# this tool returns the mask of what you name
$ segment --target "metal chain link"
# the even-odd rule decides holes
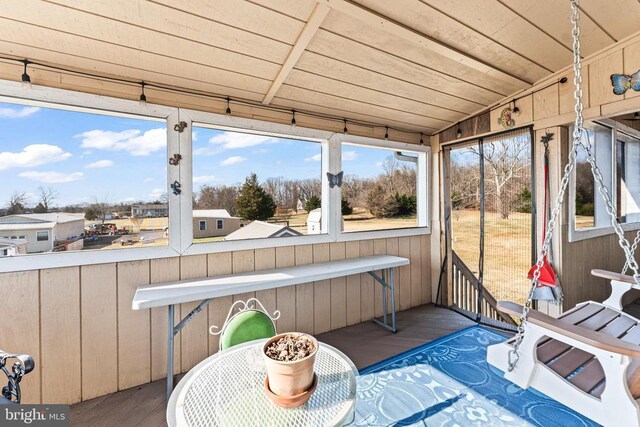
[[[640,230],[637,234],[632,245],[630,245],[617,218],[617,213],[604,179],[597,165],[590,138],[583,138],[584,130],[582,79],[580,49],[579,0],[571,0],[571,8],[572,12],[571,21],[573,25],[572,35],[573,39],[574,81],[575,89],[574,93],[576,118],[573,133],[573,143],[564,172],[554,208],[551,215],[542,248],[538,256],[530,290],[522,312],[514,344],[508,355],[508,368],[509,372],[514,370],[519,359],[518,351],[524,337],[524,330],[544,260],[548,253],[553,231],[556,226],[560,210],[568,184],[570,175],[574,168],[578,149],[581,145],[587,155],[587,160],[591,167],[592,174],[598,186],[598,190],[605,203],[607,212],[610,217],[611,224],[618,238],[618,242],[625,254],[626,261],[623,270],[624,274],[628,268],[632,269],[634,281],[640,286],[640,277],[638,264],[634,258],[634,254],[640,241]]]
[[[518,351],[524,337],[524,331],[534,294],[545,258],[548,253],[554,230],[556,226],[565,193],[569,183],[571,174],[574,168],[578,150],[582,136],[584,121],[583,116],[581,60],[580,51],[580,39],[579,12],[578,8],[579,0],[571,0],[572,21],[574,82],[575,89],[574,93],[576,118],[573,133],[573,142],[567,163],[565,167],[560,186],[548,224],[542,247],[538,256],[533,276],[531,280],[531,286],[520,319],[514,344],[508,355],[508,372],[514,371],[520,357]]]
[[[637,248],[639,243],[640,243],[640,230],[638,230],[638,231],[635,238],[631,248],[630,250],[632,254],[635,254]],[[621,274],[625,274],[629,267],[628,261],[625,261],[625,263],[621,271]]]
[[[609,191],[604,182],[604,179],[596,163],[595,155],[593,154],[590,140],[588,138],[581,144],[587,154],[587,160],[591,167],[592,173],[598,185],[599,192],[605,202],[607,212],[610,217],[611,224],[618,237],[618,241],[625,254],[626,259],[625,266],[632,269],[634,281],[640,286],[640,278],[638,265],[634,258],[634,253],[633,253],[629,242],[624,235],[624,232],[621,225],[617,219],[617,212],[616,208],[613,204]]]

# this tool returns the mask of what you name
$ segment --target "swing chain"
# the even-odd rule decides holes
[[[570,180],[571,173],[574,169],[577,152],[581,139],[584,121],[583,117],[582,86],[582,78],[581,69],[579,12],[578,8],[579,0],[571,0],[572,21],[574,83],[575,89],[574,93],[576,118],[573,133],[573,142],[567,163],[564,169],[559,191],[557,195],[553,209],[550,216],[542,247],[537,259],[529,293],[526,300],[517,330],[514,344],[508,355],[508,371],[510,372],[514,370],[519,360],[519,348],[524,338],[524,330],[532,303],[535,290],[537,286],[544,260],[548,253],[554,230],[556,226],[564,196]]]
[[[588,137],[582,144],[587,154],[587,160],[591,167],[592,173],[598,185],[599,192],[605,202],[607,212],[610,216],[611,224],[618,237],[619,244],[626,256],[625,270],[630,267],[633,273],[633,277],[637,285],[640,285],[640,280],[639,267],[634,258],[634,249],[637,245],[635,241],[633,246],[631,246],[625,236],[621,226],[617,218],[617,211],[611,200],[610,194],[603,177],[596,163],[595,155],[593,155],[591,142]]]
[[[638,231],[632,245],[630,250],[632,254],[635,254],[637,248],[639,243],[640,243],[640,230],[638,230]],[[621,274],[625,274],[629,267],[629,264],[627,259],[621,271]]]

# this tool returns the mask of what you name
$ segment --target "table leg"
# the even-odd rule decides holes
[[[387,292],[387,288],[386,286],[382,286],[383,300],[383,321],[386,326],[388,323],[387,317],[388,313]],[[385,283],[387,281],[386,270],[384,270],[380,273],[382,273],[382,279]]]
[[[168,400],[173,390],[173,369],[174,347],[174,305],[168,305],[168,331],[167,342],[167,378],[166,382],[167,392],[167,398]]]
[[[391,301],[392,331],[397,333],[396,322],[396,317],[395,294],[395,278],[394,269],[390,267],[389,272],[390,280],[389,280],[391,296]]]

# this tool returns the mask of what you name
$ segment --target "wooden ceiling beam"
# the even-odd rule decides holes
[[[300,33],[272,84],[262,101],[263,104],[268,105],[271,101],[293,68],[319,28],[331,8],[322,3],[317,3],[307,22]]]
[[[320,4],[324,4],[337,11],[352,17],[382,30],[403,38],[408,41],[416,44],[457,62],[484,73],[488,73],[503,81],[519,85],[525,84],[530,87],[532,83],[520,77],[505,71],[445,44],[420,32],[415,29],[393,20],[361,5],[348,0],[316,0]]]

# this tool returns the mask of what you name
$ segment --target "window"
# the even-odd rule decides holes
[[[617,211],[618,221],[622,224],[640,222],[640,134],[612,120],[608,120],[604,123],[593,122],[585,124],[586,134],[591,144],[596,164],[600,170],[607,188]],[[601,229],[605,230],[611,227],[610,217],[605,204],[595,182],[584,149],[579,148],[577,154],[573,190],[573,214],[574,230],[580,231]]]
[[[350,203],[340,204],[342,188],[328,185],[327,171],[341,171],[340,156],[343,140],[347,148],[343,156],[345,173],[374,181],[372,174],[357,165],[367,157],[348,157],[359,150],[383,153],[382,162],[390,155],[403,164],[400,172],[411,175],[409,190],[402,189],[392,195],[409,210],[382,215],[380,219],[389,222],[378,227],[344,228],[348,231],[407,228],[392,235],[427,234],[427,148],[280,124],[153,105],[141,106],[136,102],[56,89],[25,92],[11,84],[0,82],[0,125],[5,131],[0,138],[0,178],[9,183],[0,193],[0,232],[13,239],[24,238],[27,254],[38,253],[48,246],[36,242],[55,242],[55,253],[47,256],[19,257],[11,263],[0,261],[0,267],[10,271],[89,263],[103,256],[78,257],[84,250],[123,249],[128,253],[114,255],[104,251],[104,259],[134,260],[146,259],[154,254],[164,256],[290,245],[360,239],[356,234],[342,235],[340,211]],[[50,231],[37,233],[16,228],[24,221],[44,223],[36,228]],[[355,206],[354,213],[344,216],[348,225],[356,225],[362,206]],[[179,120],[184,120],[191,132],[173,131]],[[220,245],[191,245],[195,243],[223,241]],[[367,238],[388,237],[391,233],[378,233]],[[177,181],[179,191],[166,189]],[[363,218],[361,224],[372,224],[371,218]]]
[[[575,229],[582,229],[608,226],[610,222],[604,203],[598,192],[585,151],[579,147],[576,160],[575,175],[575,195],[574,199],[575,211]],[[597,166],[601,171],[610,192],[612,188],[613,158],[612,129],[596,123],[585,123],[586,134],[592,146]]]
[[[193,160],[193,218],[206,216],[215,220],[215,229],[194,234],[194,243],[201,243],[296,236],[325,233],[319,228],[311,228],[310,224],[317,220],[319,226],[322,197],[322,143],[264,134],[249,133],[225,129],[218,129],[204,125],[194,125],[192,134]]]
[[[418,193],[418,170],[420,163],[418,153],[405,151],[401,152],[374,147],[346,144],[342,146],[342,164],[344,172],[344,181],[342,187],[342,205],[343,231],[349,232],[406,228],[425,226],[418,221],[419,198]],[[420,197],[422,205],[427,202]]]
[[[76,108],[72,110],[48,104],[37,106],[0,102],[0,125],[4,131],[0,137],[0,179],[7,183],[0,191],[0,233],[4,227],[15,229],[16,225],[28,221],[56,227],[56,236],[50,236],[45,231],[27,239],[27,254],[41,252],[42,247],[28,241],[34,238],[38,241],[55,240],[58,250],[75,251],[130,248],[168,245],[168,238],[162,231],[168,224],[166,149],[167,141],[166,120],[158,121],[135,116],[109,115]]]
[[[640,138],[629,135],[621,132],[617,132],[616,137],[616,182],[617,210],[620,222],[625,223],[640,222]]]

